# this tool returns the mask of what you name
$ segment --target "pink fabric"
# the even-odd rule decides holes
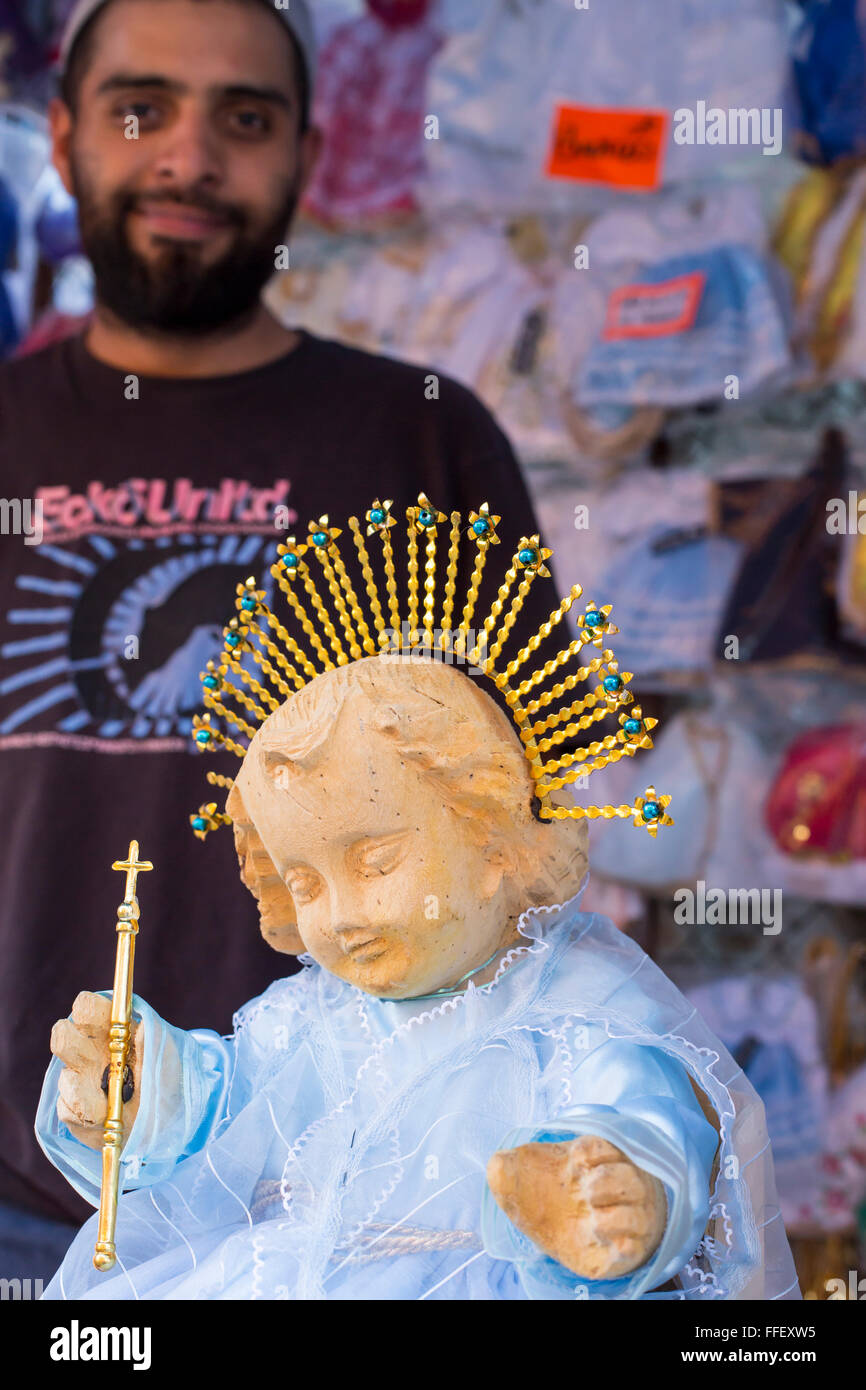
[[[75,335],[81,331],[89,321],[90,315],[80,316],[63,315],[52,309],[48,309],[34,324],[25,338],[19,345],[14,355],[18,357],[29,355],[64,339]]]
[[[416,23],[425,17],[430,8],[430,0],[367,0],[368,9],[386,25],[394,28]]]
[[[443,39],[426,19],[409,26],[387,27],[371,14],[337,28],[321,55],[314,106],[314,121],[324,130],[324,149],[303,203],[308,212],[326,221],[344,221],[415,209],[414,189],[425,168],[423,131],[427,70]]]

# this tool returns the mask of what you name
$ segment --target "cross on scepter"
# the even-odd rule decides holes
[[[113,870],[123,871],[127,873],[124,902],[130,902],[134,900],[138,872],[153,870],[153,864],[148,861],[142,861],[138,859],[139,845],[136,840],[132,840],[129,846],[128,857],[126,861],[115,861],[111,866]]]
[[[102,1174],[96,1244],[93,1259],[94,1267],[103,1272],[110,1270],[116,1262],[115,1234],[119,1193],[120,1156],[124,1141],[123,1105],[132,1095],[132,1074],[127,1062],[131,1028],[134,951],[138,929],[139,907],[135,892],[138,873],[154,869],[152,863],[138,859],[139,843],[132,839],[126,861],[114,861],[112,870],[126,872],[125,898],[117,910],[117,945],[108,1042],[109,1062],[102,1082],[107,1094],[107,1107],[102,1150]]]

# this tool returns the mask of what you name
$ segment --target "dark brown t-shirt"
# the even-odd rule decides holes
[[[234,585],[251,573],[266,575],[284,531],[275,530],[275,508],[290,507],[299,537],[323,511],[338,525],[386,497],[400,520],[422,489],[442,512],[476,510],[484,500],[503,518],[491,568],[500,580],[518,538],[537,526],[511,447],[487,411],[469,391],[443,377],[432,399],[426,371],[303,333],[298,347],[272,364],[239,375],[198,380],[140,378],[137,400],[124,374],[95,360],[78,337],[0,368],[0,492],[6,500],[43,498],[43,541],[26,545],[24,535],[0,534],[0,811],[4,835],[0,871],[0,1199],[78,1221],[87,1208],[39,1151],[32,1130],[54,1020],[67,1014],[78,990],[111,987],[115,946],[114,925],[124,879],[109,868],[135,837],[157,870],[141,879],[142,929],[137,943],[136,988],[169,1022],[228,1031],[233,1011],[293,968],[293,958],[273,953],[259,936],[255,905],[240,882],[230,831],[221,830],[202,844],[193,837],[187,817],[213,794],[203,775],[218,762],[195,755],[189,736],[190,716],[201,707],[200,669],[222,646],[221,629],[234,613]],[[558,597],[550,580],[536,582],[507,656],[548,616]],[[405,520],[397,549],[405,550]]]

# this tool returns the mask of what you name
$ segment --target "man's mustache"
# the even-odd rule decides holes
[[[127,193],[121,196],[120,209],[123,214],[148,207],[159,206],[174,206],[198,210],[216,217],[230,225],[243,226],[247,219],[242,210],[233,205],[223,203],[202,193],[162,192],[150,194]]]

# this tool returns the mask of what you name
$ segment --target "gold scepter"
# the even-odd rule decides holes
[[[139,844],[134,840],[130,842],[127,861],[114,861],[111,869],[127,872],[124,900],[117,910],[117,948],[109,1036],[108,1096],[102,1155],[102,1176],[97,1235],[93,1263],[97,1270],[109,1271],[116,1263],[115,1234],[117,1211],[121,1152],[123,1145],[123,1093],[131,1026],[135,937],[138,931],[139,906],[135,891],[138,872],[154,869],[152,863],[138,860]]]

